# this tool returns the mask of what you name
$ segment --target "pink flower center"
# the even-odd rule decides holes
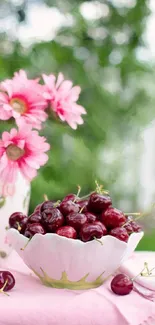
[[[13,144],[10,144],[6,149],[6,153],[9,160],[15,161],[22,157],[25,153],[25,150],[20,148],[17,146]]]
[[[24,100],[16,98],[12,98],[10,102],[11,107],[12,105],[13,110],[17,112],[17,113],[24,114],[27,110],[27,106]]]

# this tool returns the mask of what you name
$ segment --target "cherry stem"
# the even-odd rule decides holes
[[[94,239],[95,240],[101,244],[103,247],[103,245],[102,241],[101,241],[95,237],[93,237]]]
[[[53,207],[55,208],[59,205],[61,201],[59,199],[58,201],[54,203]]]
[[[88,198],[91,194],[96,193],[94,192],[95,191],[91,192],[88,194],[80,198],[80,200],[84,200]]]
[[[9,294],[7,294],[4,290],[8,282],[8,279],[7,279],[4,284],[2,288],[1,287],[0,292],[6,295],[7,296],[9,296]]]
[[[95,181],[96,187],[96,192],[99,194],[104,194],[108,195],[109,193],[109,191],[105,190],[103,190],[103,185],[99,185],[97,181]]]
[[[81,213],[85,207],[84,205],[80,210],[79,213]]]
[[[74,204],[77,199],[78,197],[79,199],[79,195],[81,191],[81,189],[80,185],[77,186],[78,190],[78,191],[75,198],[73,202],[74,202]]]
[[[32,238],[33,237],[29,238],[28,242],[27,242],[23,248],[20,249],[23,251],[24,251],[27,246]]]
[[[147,277],[155,277],[155,275],[152,275],[152,272],[155,268],[155,267],[150,270],[149,269],[148,264],[147,262],[144,263],[144,267],[140,273],[130,280],[134,281],[138,276]],[[143,272],[146,271],[146,273]]]
[[[18,221],[17,223],[17,228],[19,232],[20,232],[22,228],[21,227]]]
[[[144,217],[145,217],[151,214],[153,210],[154,206],[155,208],[155,203],[153,204],[152,205],[147,211],[146,211],[142,213],[138,212],[134,213],[125,213],[126,216],[130,216],[129,215],[137,217],[133,220],[136,221],[141,218]],[[128,225],[126,224],[130,223],[131,220],[130,220],[126,222],[123,226]]]
[[[139,216],[143,213],[137,212],[133,212],[135,213],[123,213],[127,216],[131,216],[129,215],[134,216]]]
[[[137,277],[141,275],[141,277],[146,268],[146,265],[139,274],[138,272],[138,274],[134,277],[130,279],[133,281],[137,278]],[[145,264],[145,263],[144,262],[144,264]]]
[[[137,218],[139,219],[140,217],[141,219],[142,213],[137,212],[135,213],[124,213],[126,217],[127,216],[131,216],[129,215],[136,216],[138,217],[134,219],[134,221],[138,219]],[[124,227],[129,224],[131,224],[129,223],[133,220],[129,220],[123,224],[122,227]]]
[[[43,196],[45,201],[48,201],[48,197],[45,193],[44,196]]]

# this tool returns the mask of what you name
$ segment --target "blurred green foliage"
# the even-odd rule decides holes
[[[121,1],[86,1],[79,0],[15,1],[0,1],[0,19],[1,25],[5,18],[13,17],[17,33],[10,35],[6,29],[0,29],[0,80],[11,77],[17,69],[25,69],[31,77],[35,77],[42,73],[57,73],[62,70],[66,77],[73,80],[74,84],[79,84],[83,90],[79,102],[88,110],[84,125],[80,126],[76,132],[66,125],[54,120],[51,116],[42,132],[48,139],[51,145],[48,164],[39,171],[39,176],[32,183],[31,211],[38,202],[42,200],[43,193],[54,199],[61,198],[68,192],[75,192],[77,184],[82,185],[82,194],[94,189],[94,180],[96,179],[112,192],[114,204],[120,206],[121,200],[126,199],[130,202],[131,209],[137,208],[137,186],[138,178],[136,174],[137,167],[136,162],[139,156],[140,131],[154,118],[154,94],[150,94],[148,84],[153,84],[152,67],[148,62],[140,59],[138,54],[141,49],[146,49],[143,36],[149,14],[149,4],[147,0],[124,1],[120,6]],[[62,25],[50,39],[34,40],[25,45],[18,36],[19,28],[27,23],[28,11],[34,2],[38,6],[46,5],[49,10],[52,8],[62,14],[70,23]],[[123,150],[127,142],[137,144],[134,155],[131,159],[131,168],[135,170],[135,183],[132,187],[123,183],[124,160],[129,158],[124,156]],[[93,4],[99,8],[100,14],[88,19],[83,13],[82,7]],[[0,122],[0,132],[11,127],[11,124]],[[40,26],[45,23],[41,19]]]

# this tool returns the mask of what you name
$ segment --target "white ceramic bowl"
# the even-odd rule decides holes
[[[112,274],[116,271],[123,261],[129,257],[135,249],[143,235],[143,232],[137,233],[133,233],[129,238],[128,243],[121,241],[114,237],[108,235],[101,238],[99,242],[95,240],[85,243],[79,240],[75,240],[49,233],[45,235],[36,234],[27,245],[28,239],[22,235],[15,229],[9,229],[7,236],[9,241],[28,267],[36,274],[45,285],[58,288],[81,289],[86,289],[98,287]]]

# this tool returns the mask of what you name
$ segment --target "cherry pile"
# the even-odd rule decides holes
[[[94,239],[98,239],[106,235],[110,235],[115,237],[122,241],[127,242],[131,233],[141,231],[141,227],[130,217],[126,216],[123,212],[113,207],[111,197],[98,187],[96,191],[87,196],[85,199],[80,199],[78,195],[72,194],[65,196],[63,200],[56,202],[51,200],[47,200],[37,206],[34,211],[29,217],[20,212],[13,213],[9,219],[9,223],[10,227],[17,229],[20,233],[29,238],[31,238],[38,233],[43,235],[47,233],[55,233],[60,236],[75,239],[79,239],[84,242],[87,242]]]
[[[7,295],[5,292],[11,290],[15,285],[15,281],[14,277],[11,272],[7,271],[0,271],[0,293],[3,293]]]

